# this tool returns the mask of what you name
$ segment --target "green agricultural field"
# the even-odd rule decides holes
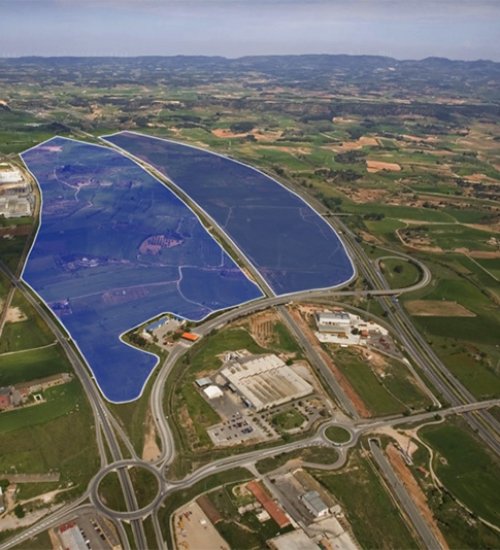
[[[495,251],[496,247],[487,242],[491,237],[491,231],[487,230],[483,231],[466,226],[457,224],[430,225],[425,226],[426,234],[431,238],[433,243],[444,250],[452,250],[462,248],[473,250]]]
[[[348,464],[342,470],[331,472],[315,471],[311,472],[324,487],[329,490],[335,499],[340,503],[357,540],[362,548],[392,549],[397,548],[418,548],[417,544],[410,533],[397,508],[371,463],[361,455],[360,451],[355,451],[350,456]]]
[[[380,215],[397,220],[410,220],[426,222],[444,222],[453,223],[454,219],[449,215],[441,211],[428,208],[415,208],[407,206],[403,206],[383,205],[375,203],[361,204],[353,204],[343,204],[343,211],[350,212],[361,215]]]
[[[49,389],[44,392],[47,403],[0,414],[0,431],[3,451],[0,455],[0,474],[9,472],[22,473],[45,473],[51,471],[61,472],[61,485],[72,482],[79,493],[85,489],[92,476],[98,471],[99,463],[92,413],[79,382],[75,380],[70,383]],[[71,445],[67,442],[74,440],[75,434],[78,434],[78,445]]]
[[[301,349],[297,342],[292,336],[289,331],[286,327],[282,322],[276,322],[273,327],[273,330],[276,336],[275,341],[273,344],[273,348],[275,347],[280,350],[289,353],[295,353],[297,357],[301,356]]]
[[[497,279],[497,282],[500,282],[500,258],[495,259],[477,259],[476,262],[482,266],[486,270],[495,278]]]
[[[417,283],[421,277],[421,273],[419,269],[415,264],[404,259],[399,260],[394,258],[389,258],[381,261],[381,268],[384,275],[391,288],[403,288],[411,286]]]
[[[53,375],[62,372],[70,372],[71,370],[68,360],[61,347],[57,344],[53,344],[42,348],[21,351],[0,355],[0,386],[6,386],[29,381]]]
[[[434,470],[441,481],[450,492],[476,514],[495,525],[500,526],[500,511],[498,505],[498,496],[500,492],[500,479],[498,475],[499,461],[462,423],[448,422],[422,428],[419,432],[423,438],[438,454],[434,456]]]
[[[15,236],[10,239],[0,238],[0,257],[5,264],[9,267],[12,272],[16,273],[18,270],[18,265],[26,243],[26,237],[22,236]],[[1,145],[1,137],[0,139],[0,147]]]
[[[54,342],[55,338],[45,323],[39,316],[31,305],[26,300],[20,292],[16,291],[13,298],[11,306],[18,307],[27,319],[19,322],[9,323],[5,324],[0,343],[0,353],[10,352],[35,348],[48,345]]]
[[[370,411],[375,415],[384,415],[404,412],[409,408],[420,409],[430,404],[428,398],[423,395],[420,389],[416,386],[407,370],[403,365],[391,360],[384,369],[384,377],[377,375],[368,362],[355,351],[348,349],[340,349],[331,350],[334,361],[337,366],[347,378],[353,387],[360,396]]]

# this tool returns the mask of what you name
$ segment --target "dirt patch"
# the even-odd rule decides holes
[[[380,354],[374,351],[359,347],[354,347],[362,356],[367,363],[378,373],[383,374],[386,372],[388,365],[387,360]]]
[[[345,142],[337,145],[328,145],[324,147],[339,153],[350,152],[348,151],[359,150],[366,146],[376,147],[380,145],[379,141],[375,137],[365,136],[361,136],[358,140]]]
[[[18,225],[16,226],[9,226],[0,228],[0,237],[9,236],[25,236],[30,235],[34,228],[30,225]]]
[[[345,193],[353,202],[358,203],[381,202],[381,201],[386,202],[386,198],[389,194],[387,190],[383,189],[374,189],[352,188],[348,188],[342,187],[338,189]]]
[[[390,444],[386,449],[386,453],[390,462],[394,469],[397,476],[402,482],[426,522],[431,529],[443,548],[447,549],[449,547],[437,525],[432,512],[428,505],[427,498],[416,480],[404,461],[400,453],[394,445]]]
[[[177,548],[184,550],[195,550],[203,548],[207,549],[230,550],[229,546],[226,542],[220,535],[201,508],[195,501],[177,511],[174,517],[174,529]]]
[[[366,243],[373,244],[384,244],[384,242],[380,239],[373,235],[365,231],[359,231],[359,233],[361,237]]]
[[[373,433],[390,436],[393,439],[406,451],[411,458],[418,449],[418,446],[412,439],[408,433],[402,433],[398,431],[393,428],[386,426],[388,427],[377,428]]]
[[[249,331],[254,340],[262,347],[266,347],[275,340],[274,328],[277,321],[278,321],[278,317],[276,313],[271,311],[260,313],[251,317],[249,323]]]
[[[156,432],[155,427],[152,416],[149,410],[145,421],[146,427],[143,449],[142,454],[142,459],[146,461],[153,461],[158,459],[161,455],[161,451],[157,444],[156,439]]]
[[[21,322],[27,320],[27,316],[23,313],[19,307],[15,306],[13,307],[9,307],[7,311],[5,321],[10,323],[14,323]]]
[[[257,142],[262,142],[266,143],[275,141],[281,137],[283,133],[281,130],[273,131],[266,131],[258,129],[254,129],[250,132],[236,133],[228,129],[217,128],[212,130],[212,134],[221,139],[228,138],[245,138],[249,136],[253,136]]]
[[[457,302],[440,300],[415,300],[404,303],[411,315],[418,316],[445,317],[475,317],[476,315]]]
[[[405,134],[400,135],[404,140],[418,143],[422,142],[429,143],[436,143],[439,139],[435,136],[430,136],[424,137]]]
[[[464,179],[473,183],[490,183],[496,184],[500,183],[496,180],[482,173],[475,173],[470,175],[464,176]]]
[[[370,173],[374,173],[385,170],[388,171],[401,171],[401,166],[396,163],[380,161],[372,160],[366,160],[367,170]]]

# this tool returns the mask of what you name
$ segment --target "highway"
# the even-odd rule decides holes
[[[93,411],[96,430],[96,436],[101,463],[101,467],[107,464],[105,445],[101,435],[101,429],[113,459],[117,461],[123,458],[119,444],[110,422],[110,414],[105,405],[85,366],[72,345],[69,337],[64,334],[49,312],[42,306],[22,281],[16,277],[4,263],[0,261],[0,270],[7,276],[14,288],[20,291],[40,316],[47,324],[66,354],[83,387]],[[119,476],[128,509],[133,510],[137,508],[137,502],[130,478],[126,470],[119,470]],[[139,548],[146,548],[146,539],[142,522],[136,521],[131,523],[136,542]]]
[[[380,302],[387,314],[387,318],[395,330],[406,351],[411,358],[424,373],[432,384],[450,404],[455,405],[474,402],[475,398],[450,372],[431,349],[425,340],[416,329],[408,316],[397,301],[390,300],[387,296],[380,296]],[[342,221],[337,219],[335,223],[344,235],[344,240],[350,251],[355,257],[359,268],[365,278],[375,289],[384,290],[388,286],[381,273],[373,266],[353,234]],[[468,423],[497,454],[500,452],[499,434],[500,425],[492,415],[484,410],[479,413],[464,415]]]
[[[396,257],[405,257],[419,267],[422,277],[416,284],[408,288],[390,289],[378,268],[378,261],[372,263],[352,233],[338,217],[325,218],[341,236],[358,270],[371,288],[367,289],[341,289],[307,291],[285,296],[275,296],[260,274],[241,253],[241,259],[264,290],[265,297],[216,315],[196,326],[195,332],[204,337],[239,318],[275,306],[283,320],[304,351],[308,360],[321,376],[341,407],[349,416],[341,423],[331,419],[327,420],[310,436],[300,441],[276,446],[268,449],[253,450],[221,459],[201,467],[180,480],[167,480],[164,475],[165,467],[175,458],[175,441],[163,408],[165,385],[174,366],[189,349],[188,345],[179,342],[173,348],[159,369],[151,391],[150,406],[161,443],[161,455],[155,463],[146,465],[139,458],[121,426],[109,411],[81,357],[50,312],[42,306],[28,287],[0,261],[0,271],[8,277],[14,288],[21,292],[47,324],[66,353],[85,391],[93,411],[96,428],[96,438],[102,467],[89,485],[84,495],[0,546],[0,550],[10,548],[60,522],[70,514],[74,514],[89,498],[95,509],[117,521],[122,537],[124,532],[121,521],[131,521],[135,548],[148,549],[142,519],[151,514],[158,548],[165,548],[157,513],[164,499],[176,491],[190,487],[207,476],[240,466],[253,468],[257,460],[311,445],[333,446],[339,451],[339,459],[332,467],[341,467],[347,456],[347,450],[357,444],[361,436],[381,427],[401,424],[432,421],[437,414],[442,417],[452,414],[463,414],[473,429],[498,453],[500,447],[498,423],[486,409],[499,404],[499,400],[480,402],[450,373],[418,332],[395,298],[403,293],[418,290],[430,282],[431,274],[427,267],[412,257],[400,254]],[[361,419],[353,404],[345,394],[328,366],[285,306],[291,301],[298,302],[319,299],[341,299],[350,296],[378,298],[387,315],[387,323],[402,344],[407,354],[451,406],[435,411],[406,416],[401,415],[367,420]],[[406,490],[398,484],[390,465],[377,445],[370,443],[370,450],[420,537],[429,548],[438,548],[427,526],[417,519]],[[148,506],[140,511],[127,468],[132,465],[146,467],[156,475],[159,485],[158,495]],[[120,513],[109,510],[100,500],[97,489],[99,482],[106,473],[117,470],[128,511]],[[341,425],[351,433],[351,440],[344,446],[333,445],[325,436],[327,426]],[[209,220],[218,231],[218,235],[234,249],[241,252],[216,224],[203,213],[202,217]],[[146,169],[172,188],[179,196],[179,190],[145,164]],[[118,438],[122,440],[131,458],[124,458]],[[113,461],[108,464],[106,444]]]
[[[427,523],[422,517],[418,508],[410,495],[401,481],[396,475],[385,455],[378,445],[377,440],[369,439],[369,446],[371,453],[375,461],[381,470],[401,508],[408,517],[426,548],[434,550],[443,548],[442,546]]]

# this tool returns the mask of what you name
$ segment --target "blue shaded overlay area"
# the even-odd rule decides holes
[[[285,294],[300,291],[338,286],[350,280],[354,274],[353,265],[337,234],[325,220],[299,197],[259,171],[230,159],[202,150],[174,142],[129,132],[110,135],[106,139],[155,167],[186,193],[215,220],[258,270],[276,294]]]
[[[23,153],[22,158],[39,183],[43,202],[40,228],[22,276],[59,317],[83,353],[105,397],[117,403],[136,399],[157,361],[156,357],[129,346],[118,340],[121,334],[163,312],[171,312],[192,320],[200,320],[214,311],[243,303],[261,296],[261,290],[248,279],[205,229],[191,210],[169,190],[132,161],[111,149],[62,138],[55,138]]]

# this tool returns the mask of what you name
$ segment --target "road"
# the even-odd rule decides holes
[[[104,404],[100,395],[80,357],[72,346],[70,338],[65,334],[54,320],[52,315],[42,306],[23,282],[16,277],[4,263],[0,261],[0,270],[10,281],[14,288],[21,292],[48,326],[65,352],[71,364],[83,387],[93,411],[96,429],[96,437],[102,466],[107,465],[107,458],[105,444],[102,438],[101,430],[114,461],[118,461],[123,458],[119,443],[111,425],[109,412]],[[119,476],[128,509],[133,510],[137,508],[137,502],[131,481],[126,470],[119,470]],[[135,539],[140,548],[146,548],[147,544],[143,526],[141,522],[135,520],[132,524]]]
[[[108,410],[84,363],[69,339],[49,311],[40,304],[28,287],[0,262],[0,269],[26,298],[48,325],[65,351],[86,392],[95,418],[97,443],[101,460],[101,469],[82,497],[14,538],[0,545],[0,549],[8,548],[59,522],[73,512],[89,497],[96,508],[116,520],[130,519],[136,548],[148,548],[141,518],[151,513],[158,547],[164,548],[157,512],[165,497],[176,491],[187,488],[210,475],[240,466],[253,467],[258,460],[305,446],[318,445],[334,446],[325,436],[326,427],[337,424],[329,419],[314,434],[303,440],[262,450],[246,452],[215,461],[196,470],[181,480],[167,480],[163,474],[164,468],[175,458],[175,444],[168,420],[164,415],[163,404],[166,382],[173,367],[190,348],[183,343],[176,344],[160,369],[151,391],[150,405],[161,442],[162,455],[152,467],[159,478],[160,489],[156,499],[143,510],[138,510],[136,498],[126,465],[142,465],[122,428]],[[338,298],[353,296],[373,297],[379,300],[387,315],[388,322],[414,362],[452,407],[440,409],[439,415],[465,414],[468,422],[491,447],[498,451],[498,422],[484,409],[498,403],[498,400],[480,403],[453,377],[416,330],[411,321],[395,299],[400,294],[422,288],[430,281],[431,275],[426,266],[409,256],[401,255],[419,266],[423,277],[412,287],[397,289],[389,288],[376,263],[372,263],[352,233],[338,217],[325,218],[342,237],[355,264],[371,288],[359,290],[337,288],[325,291],[306,291],[287,296],[275,296],[257,271],[213,220],[209,220],[227,242],[240,253],[248,268],[264,290],[265,297],[208,319],[196,327],[196,332],[205,336],[240,317],[271,307],[277,307],[282,318],[305,352],[308,359],[322,376],[342,408],[351,416],[343,426],[353,435],[348,445],[338,446],[339,459],[334,466],[341,467],[347,455],[347,449],[357,444],[360,436],[383,426],[395,426],[402,423],[431,421],[437,412],[423,413],[406,417],[398,416],[383,419],[361,420],[351,402],[345,395],[329,368],[302,332],[285,305],[292,300],[299,302],[313,299]],[[97,492],[98,482],[106,472],[117,468],[128,511],[122,516],[103,507]],[[423,540],[431,543],[424,526],[415,524],[414,511],[408,508],[407,498],[399,487],[398,492],[401,502]],[[117,435],[122,439],[132,459],[124,459]],[[146,165],[147,169],[169,186],[170,182]],[[109,449],[113,463],[108,464],[105,444]],[[373,448],[371,453],[381,453],[380,449]]]
[[[410,520],[413,526],[424,544],[426,548],[434,550],[442,548],[442,546],[427,523],[421,515],[419,510],[403,484],[396,475],[389,462],[375,440],[369,439],[369,447],[375,461],[381,470],[384,477],[387,481],[398,503]]]
[[[454,377],[433,351],[425,340],[416,329],[410,319],[397,300],[391,300],[386,296],[380,296],[380,302],[386,313],[388,320],[395,330],[406,351],[433,385],[450,404],[455,405],[475,402],[476,398]],[[383,290],[388,286],[382,275],[371,262],[358,242],[355,236],[340,219],[333,222],[344,236],[344,241],[355,258],[362,274],[374,289]],[[500,426],[497,420],[489,413],[484,410],[478,413],[465,415],[466,420],[474,431],[498,454],[500,450]]]

